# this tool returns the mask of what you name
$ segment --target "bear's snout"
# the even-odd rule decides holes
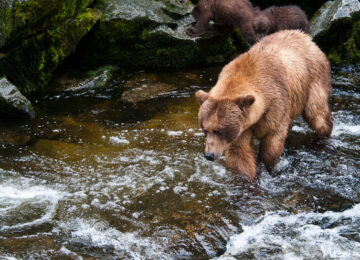
[[[210,161],[214,161],[215,160],[215,156],[214,153],[205,153],[204,155],[206,159]]]

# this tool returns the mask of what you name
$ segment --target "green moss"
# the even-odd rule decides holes
[[[43,33],[25,40],[15,48],[10,50],[6,57],[2,62],[2,66],[8,79],[19,88],[21,92],[26,93],[34,90],[45,85],[51,79],[52,73],[70,53],[74,52],[77,44],[80,40],[93,26],[100,16],[100,12],[89,9],[73,18],[68,20],[60,26],[51,30],[44,31]]]
[[[319,41],[321,47],[328,53],[328,57],[332,64],[339,65],[352,63],[356,63],[360,62],[360,20],[352,23],[348,21],[347,26],[341,25],[336,25],[332,27],[329,31],[322,35]],[[342,28],[342,31],[339,29]],[[338,30],[340,30],[340,34]]]
[[[83,11],[95,1],[93,0],[30,0],[24,1],[14,0],[12,5],[6,7],[0,8],[0,32],[6,40],[6,45],[11,46],[30,36],[38,34],[43,31],[55,28],[68,19],[72,18]]]

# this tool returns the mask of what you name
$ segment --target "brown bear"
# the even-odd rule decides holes
[[[284,144],[291,121],[301,114],[313,130],[321,137],[330,137],[333,125],[333,120],[328,102],[329,95],[331,91],[331,77],[330,66],[326,56],[312,40],[310,36],[298,30],[284,30],[265,37],[249,50],[232,61],[223,68],[216,84],[209,93],[199,90],[196,94],[197,101],[201,105],[198,116],[200,124],[206,136],[205,157],[210,160],[215,160],[225,152],[227,164],[230,168],[247,176],[252,180],[256,174],[256,156],[252,140],[254,136],[260,140],[259,153],[259,160],[263,162],[270,173],[279,160],[284,148]]]
[[[255,11],[255,16],[253,22],[254,29],[256,36],[257,40],[259,40],[265,36],[272,33],[282,30],[289,29],[299,29],[306,33],[310,33],[310,27],[309,22],[306,15],[302,9],[297,6],[293,5],[287,6],[272,6],[262,11],[258,10]]]
[[[193,28],[188,28],[186,31],[187,35],[194,37],[204,34],[210,21],[211,20],[215,19],[220,28],[225,32],[231,32],[235,28],[239,28],[240,31],[249,45],[255,44],[256,40],[252,22],[254,15],[254,9],[251,3],[247,0],[199,0],[197,6],[192,10],[192,14],[197,23]]]

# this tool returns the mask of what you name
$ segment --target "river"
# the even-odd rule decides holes
[[[0,131],[0,259],[95,259],[347,259],[360,259],[360,66],[333,68],[333,90],[330,102],[334,118],[334,129],[330,140],[319,140],[302,119],[295,120],[286,142],[285,150],[274,173],[270,176],[260,164],[257,179],[252,182],[227,170],[223,158],[215,162],[209,162],[203,156],[204,138],[197,120],[198,107],[193,94],[199,89],[208,90],[215,84],[220,68],[200,69],[172,72],[119,71],[106,89],[54,92],[33,97],[37,113],[36,119],[31,121],[7,118],[1,120]],[[161,95],[152,94],[150,99],[124,103],[124,97],[133,98],[131,90],[126,96],[123,89],[146,91],[154,84],[162,90]]]

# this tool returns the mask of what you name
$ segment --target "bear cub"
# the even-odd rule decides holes
[[[265,36],[270,34],[281,30],[292,29],[299,29],[306,33],[310,33],[310,27],[309,22],[306,15],[302,9],[297,6],[293,5],[287,6],[273,6],[266,9],[262,11],[256,10],[254,18],[253,25],[257,40],[259,40]]]
[[[283,30],[265,37],[257,43],[247,52],[241,55],[232,61],[223,68],[216,84],[209,93],[199,90],[196,94],[197,101],[201,105],[198,114],[200,124],[206,136],[205,157],[213,161],[225,153],[227,166],[234,171],[246,175],[251,179],[255,179],[257,159],[264,163],[268,171],[271,172],[280,159],[291,122],[301,114],[311,128],[321,137],[329,137],[332,131],[333,121],[328,101],[331,90],[331,76],[330,65],[325,55],[312,40],[310,36],[298,30]],[[260,140],[259,154],[257,158],[253,143],[253,135]]]
[[[240,31],[249,45],[255,44],[256,40],[252,22],[254,17],[254,9],[251,3],[247,0],[199,0],[197,6],[193,8],[192,13],[193,16],[196,21],[196,25],[192,28],[191,27],[186,30],[186,34],[192,37],[196,37],[205,33],[210,20],[215,20],[223,32],[231,32],[235,28],[239,28]]]

